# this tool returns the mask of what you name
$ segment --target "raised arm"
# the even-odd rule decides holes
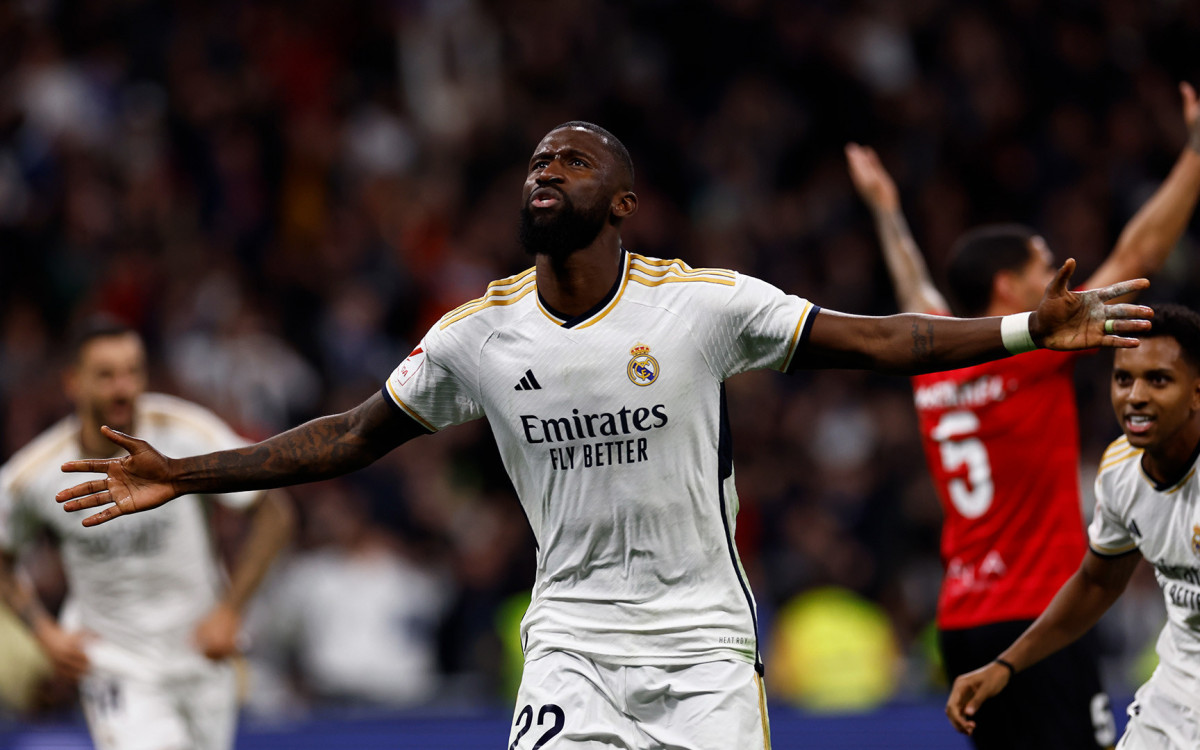
[[[1125,226],[1112,252],[1085,283],[1086,289],[1104,286],[1126,277],[1151,275],[1160,269],[1185,230],[1200,196],[1200,103],[1192,86],[1185,82],[1180,84],[1185,122],[1188,130],[1188,140],[1168,176],[1151,197]]]
[[[903,312],[931,313],[944,314],[949,312],[949,305],[933,283],[926,263],[910,231],[901,208],[896,185],[872,147],[851,143],[844,147],[851,179],[858,193],[871,211],[897,301]]]
[[[852,316],[822,309],[813,323],[804,356],[796,360],[799,367],[868,369],[891,374],[911,374],[960,368],[1040,347],[1062,350],[1081,350],[1100,346],[1125,348],[1138,346],[1138,340],[1128,335],[1150,329],[1151,308],[1129,304],[1106,304],[1109,300],[1147,288],[1149,282],[1141,278],[1086,292],[1071,292],[1066,286],[1076,263],[1069,258],[1051,281],[1036,311],[1012,316],[966,319],[915,314],[876,317]]]
[[[62,466],[64,472],[105,472],[106,478],[87,481],[58,493],[55,498],[70,512],[112,503],[110,507],[83,520],[84,526],[93,526],[121,515],[154,508],[180,495],[196,493],[216,494],[235,491],[272,488],[315,481],[345,474],[368,465],[405,441],[427,432],[421,425],[386,402],[379,392],[358,406],[343,413],[319,418],[247,447],[182,458],[166,458],[146,442],[103,427],[104,434],[131,454],[117,459],[71,461]]]
[[[266,574],[272,562],[292,537],[296,524],[294,511],[289,496],[283,490],[271,490],[264,494],[254,506],[251,512],[249,528],[239,548],[236,561],[231,567],[229,587],[221,601],[200,623],[196,630],[196,640],[202,653],[212,659],[223,659],[237,652],[237,639],[246,605]]]
[[[961,732],[971,735],[976,725],[973,718],[981,705],[1004,688],[1013,675],[1061,649],[1086,633],[1111,606],[1125,589],[1141,557],[1137,552],[1114,558],[1102,557],[1089,550],[1076,573],[1065,583],[1039,618],[1009,647],[997,656],[998,660],[956,679],[947,703],[946,712],[952,724]]]

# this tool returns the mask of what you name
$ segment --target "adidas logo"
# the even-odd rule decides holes
[[[526,390],[539,390],[543,387],[538,382],[531,370],[527,370],[514,389],[519,391]]]

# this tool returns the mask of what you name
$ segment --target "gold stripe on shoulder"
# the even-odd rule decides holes
[[[733,286],[737,283],[732,279],[724,279],[700,277],[693,277],[689,278],[679,277],[665,277],[651,280],[631,276],[629,280],[645,286],[653,287],[668,283],[708,283],[726,286]]]
[[[488,284],[484,295],[466,302],[442,316],[444,318],[454,315],[467,308],[484,302],[490,297],[506,294],[502,287],[513,286],[519,287],[529,275],[534,273],[536,267],[532,267],[517,275],[494,281]]]
[[[1117,452],[1126,450],[1130,447],[1126,436],[1122,434],[1122,435],[1110,443],[1106,448],[1102,457],[1102,461]]]
[[[519,301],[536,288],[535,279],[530,279],[517,289],[503,292],[503,293],[511,296],[502,297],[489,294],[473,303],[443,317],[439,325],[439,331],[475,313],[491,307],[511,305]]]
[[[11,488],[16,490],[35,480],[44,474],[47,468],[46,461],[66,451],[74,458],[81,450],[78,446],[78,424],[73,417],[65,417],[57,422],[12,456],[5,465],[11,479]],[[57,462],[52,468],[58,470]]]
[[[395,402],[400,407],[415,420],[432,432],[438,432],[436,428],[402,400],[396,393],[389,379],[386,383],[389,393]]]
[[[1126,452],[1109,456],[1107,454],[1101,461],[1098,472],[1102,473],[1118,465],[1141,455],[1143,451],[1140,449],[1132,449]]]
[[[632,257],[631,269],[647,275],[660,276],[673,273],[685,276],[701,275],[716,276],[732,279],[736,277],[736,273],[727,269],[709,268],[702,268],[694,269],[680,259],[665,260],[657,259],[652,260],[636,255]]]

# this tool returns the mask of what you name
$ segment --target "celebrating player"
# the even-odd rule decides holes
[[[1159,665],[1128,708],[1129,722],[1117,748],[1188,750],[1200,746],[1200,724],[1194,707],[1200,691],[1200,480],[1195,469],[1200,451],[1200,315],[1176,304],[1155,307],[1154,325],[1139,348],[1119,351],[1113,360],[1111,401],[1124,435],[1111,444],[1102,457],[1096,483],[1096,509],[1089,531],[1090,547],[1076,571],[1033,625],[991,663],[956,679],[945,711],[956,728],[969,734],[976,730],[979,707],[1032,665],[1059,650],[1088,630],[1123,592],[1141,557],[1153,565],[1166,602],[1168,621],[1157,642]]]
[[[912,379],[925,452],[943,510],[942,554],[945,572],[938,608],[939,642],[950,679],[982,665],[1029,626],[1075,569],[1085,547],[1078,481],[1079,443],[1073,373],[1076,354],[1042,352],[950,372],[922,375]],[[980,716],[972,739],[978,748],[1094,748],[1112,746],[1116,731],[1098,673],[1096,646],[1091,637],[1082,639],[1020,678]],[[954,246],[948,274],[952,292],[965,315],[1006,315],[1033,308],[1054,271],[1045,241],[1030,228],[999,224],[970,231]],[[1200,196],[1200,106],[1190,85],[1180,85],[1190,137],[1169,176],[1125,228],[1111,254],[1084,285],[1093,289],[1131,275],[1157,272],[1181,236]],[[905,221],[893,181],[872,149],[850,144],[847,154],[852,180],[873,214],[896,295],[903,311],[949,314],[949,306],[935,287]]]
[[[123,459],[69,461],[64,470],[106,472],[57,495],[69,511],[109,505],[83,521],[88,526],[161,505],[182,493],[261,488],[326,478],[362,467],[413,437],[486,416],[537,541],[537,571],[531,603],[521,627],[526,662],[508,748],[528,750],[554,739],[556,746],[743,748],[767,746],[768,736],[754,600],[733,543],[737,506],[723,380],[753,368],[856,367],[903,374],[971,364],[1042,346],[1065,349],[1137,345],[1131,334],[1147,329],[1149,308],[1104,302],[1146,287],[1144,278],[1081,294],[1066,290],[1072,260],[1060,269],[1035,314],[972,320],[913,315],[872,318],[833,313],[741,273],[643,257],[621,247],[620,227],[637,209],[632,162],[624,146],[611,133],[591,123],[569,122],[550,131],[535,148],[524,185],[520,238],[536,264],[524,273],[491,284],[483,296],[445,314],[373,397],[345,413],[317,419],[247,448],[170,459],[144,441],[107,430],[131,455]]]
[[[145,355],[141,338],[129,328],[101,321],[80,335],[66,383],[76,414],[57,423],[13,456],[0,471],[0,595],[27,625],[59,674],[80,682],[82,706],[95,744],[106,750],[153,747],[219,750],[232,747],[237,713],[236,675],[229,659],[236,651],[241,611],[290,533],[293,512],[282,492],[218,495],[211,499],[233,508],[255,510],[235,568],[226,587],[213,553],[203,498],[189,493],[160,513],[132,519],[133,523],[93,531],[79,528],[50,501],[61,482],[60,464],[74,455],[110,456],[120,451],[100,432],[103,424],[141,432],[169,451],[190,453],[246,444],[208,410],[167,395],[146,393]],[[48,614],[32,587],[13,570],[17,552],[39,526],[48,529],[59,544],[68,582],[68,597],[58,622]]]

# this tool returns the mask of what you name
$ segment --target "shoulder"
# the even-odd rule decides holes
[[[1098,500],[1115,510],[1115,506],[1133,502],[1135,497],[1140,494],[1142,489],[1150,486],[1141,478],[1140,460],[1143,450],[1130,445],[1127,438],[1123,435],[1111,443],[1102,455],[1095,481]]]
[[[178,397],[160,393],[146,393],[141,396],[138,403],[138,431],[183,430],[192,431],[207,437],[220,437],[232,432],[232,428],[210,409]]]
[[[0,469],[0,494],[21,493],[35,483],[44,480],[48,475],[60,480],[63,475],[59,473],[60,464],[69,458],[78,457],[78,422],[74,416],[69,416],[56,423],[14,454]]]
[[[482,296],[469,301],[446,313],[435,323],[430,332],[436,335],[461,335],[479,327],[492,328],[499,322],[526,314],[530,311],[532,303],[536,298],[536,269],[532,267],[520,273],[490,283]]]
[[[1137,459],[1142,455],[1143,451],[1130,445],[1126,436],[1123,435],[1111,442],[1102,455],[1098,471],[1098,477],[1102,478],[1106,477],[1115,478],[1121,475],[1132,471],[1136,472],[1138,465]]]
[[[660,259],[629,252],[629,266],[628,279],[630,283],[651,288],[665,287],[669,285],[679,285],[679,289],[686,289],[690,291],[715,291],[732,288],[750,278],[731,270],[715,268],[694,268],[679,259]]]

